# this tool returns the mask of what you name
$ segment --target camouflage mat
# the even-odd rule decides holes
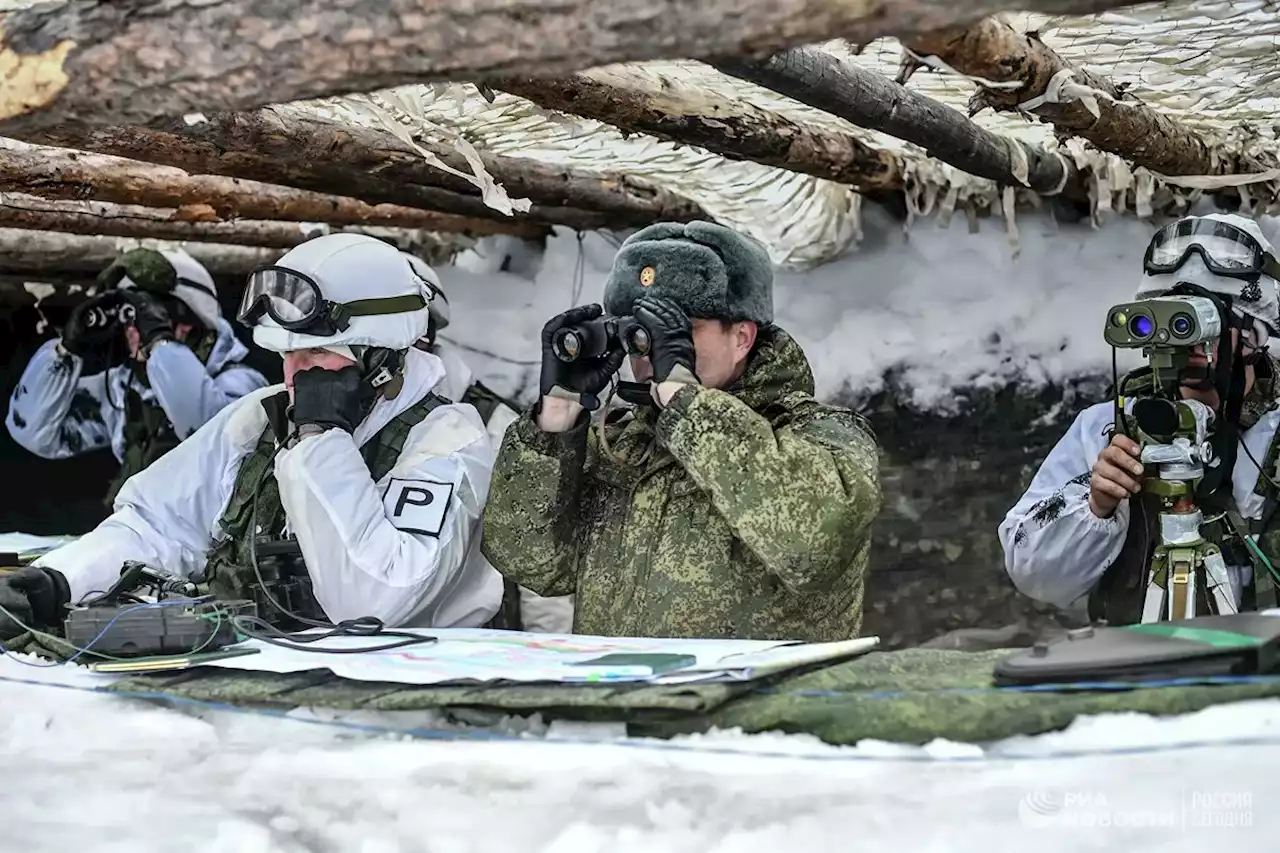
[[[284,675],[205,669],[178,674],[135,676],[113,684],[112,690],[161,698],[167,696],[229,705],[280,708],[313,707],[386,711],[435,710],[467,723],[484,725],[507,716],[539,715],[545,720],[622,721],[631,735],[665,737],[720,728],[812,734],[831,744],[850,744],[869,738],[916,744],[939,738],[968,742],[983,742],[1062,729],[1078,716],[1112,712],[1138,712],[1162,715],[1186,713],[1216,704],[1280,696],[1280,677],[1244,683],[1052,692],[991,687],[991,667],[1009,651],[979,652],[914,649],[870,654],[846,662],[761,683],[664,686],[533,685],[521,684],[429,688],[347,681],[322,671]]]

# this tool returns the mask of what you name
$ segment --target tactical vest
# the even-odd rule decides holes
[[[139,392],[131,386],[126,389],[123,433],[124,453],[121,468],[109,488],[105,501],[108,507],[112,506],[116,497],[126,480],[143,470],[181,442],[165,412],[156,400],[144,400]]]
[[[1135,624],[1141,621],[1150,566],[1159,537],[1159,498],[1144,492],[1129,498],[1130,518],[1123,547],[1115,562],[1106,570],[1088,600],[1089,617],[1093,621],[1104,620],[1111,625]],[[1242,542],[1241,535],[1260,534],[1258,546],[1273,567],[1280,571],[1280,518],[1274,518],[1280,503],[1280,497],[1267,478],[1260,475],[1254,493],[1264,497],[1262,518],[1254,520],[1224,518],[1202,525],[1204,539],[1221,547],[1227,565],[1252,567],[1253,582],[1243,589],[1239,607],[1241,612],[1275,607],[1277,602],[1276,584],[1265,564]],[[1197,616],[1214,615],[1204,578],[1197,578],[1196,587]],[[1279,430],[1272,441],[1262,465],[1264,471],[1273,472],[1280,457],[1280,434]],[[1236,464],[1253,464],[1242,453]]]
[[[121,467],[109,487],[105,502],[109,508],[113,506],[117,494],[129,478],[145,469],[181,442],[166,413],[156,400],[144,400],[133,384],[135,374],[131,373],[131,381],[126,384],[123,433],[124,452]],[[216,335],[208,334],[191,350],[202,363],[206,363],[217,340]],[[220,375],[224,370],[239,367],[229,363],[213,375]]]
[[[285,577],[275,568],[263,573],[263,559],[259,554],[257,573],[249,546],[282,540],[286,519],[274,473],[275,439],[269,423],[254,449],[241,463],[227,507],[220,521],[225,537],[209,554],[204,574],[210,592],[222,599],[245,599],[257,602],[259,616],[282,627],[294,628],[293,620],[282,614],[263,592],[256,575],[261,572],[275,599],[300,615],[313,619],[327,619],[310,589],[310,580],[299,556],[296,571]],[[436,408],[450,402],[430,392],[426,397],[394,418],[363,445],[360,452],[375,483],[392,470],[412,428],[423,420]],[[256,529],[252,528],[256,495]]]
[[[462,398],[461,403],[473,405],[477,410],[483,423],[487,424],[499,405],[506,405],[514,411],[520,411],[519,405],[504,398],[478,381],[468,387]]]

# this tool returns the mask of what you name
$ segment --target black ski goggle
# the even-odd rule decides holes
[[[419,293],[338,303],[326,300],[318,284],[308,276],[284,267],[265,265],[250,274],[237,316],[244,325],[253,326],[267,315],[280,327],[289,331],[321,337],[334,335],[349,328],[351,317],[407,313],[425,308],[428,303]]]
[[[1199,254],[1207,269],[1217,275],[1255,281],[1262,273],[1280,280],[1280,263],[1247,231],[1225,222],[1208,218],[1192,217],[1175,222],[1158,231],[1149,244],[1144,257],[1144,269],[1149,274],[1169,274],[1179,269],[1193,253]]]

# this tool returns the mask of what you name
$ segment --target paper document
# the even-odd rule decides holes
[[[750,680],[793,668],[863,653],[878,644],[874,636],[846,642],[807,645],[782,641],[662,639],[658,638],[612,638],[576,635],[541,634],[481,629],[420,629],[413,632],[438,638],[435,643],[364,654],[326,654],[320,651],[375,646],[386,642],[376,637],[336,637],[306,646],[310,651],[288,649],[251,640],[242,646],[259,650],[257,654],[208,662],[209,667],[283,673],[325,669],[350,680],[422,685],[460,683],[511,682],[550,682],[566,684],[636,682],[671,685],[699,681]]]

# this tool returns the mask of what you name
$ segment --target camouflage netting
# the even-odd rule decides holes
[[[746,230],[769,245],[776,263],[804,267],[828,261],[860,237],[860,197],[844,185],[634,135],[628,137],[606,124],[544,110],[523,99],[499,92],[491,103],[471,84],[454,83],[400,88],[391,92],[291,105],[288,109],[314,110],[349,121],[452,142],[466,153],[475,148],[590,169],[606,168],[645,177],[697,201],[723,223]],[[1073,66],[1107,76],[1148,106],[1200,130],[1222,146],[1274,152],[1280,75],[1280,6],[1266,0],[1185,0],[1173,3],[1150,4],[1092,17],[1006,16],[1019,30],[1038,32],[1044,42]],[[857,135],[876,146],[900,152],[907,162],[909,218],[932,216],[943,226],[960,210],[995,217],[1016,245],[1017,227],[1009,202],[1016,194],[927,157],[920,148],[880,133],[869,131],[760,87],[718,73],[698,62],[657,62],[613,67],[649,80],[646,89],[668,80],[694,87],[705,100],[750,104],[819,127]],[[1176,209],[1200,196],[1194,180],[1165,185],[1148,173],[1073,139],[1061,149],[1089,174],[1094,194],[1095,223],[1116,212],[1149,216],[1152,208]],[[909,87],[963,111],[981,83],[945,67],[910,77]],[[1036,144],[1057,147],[1052,126],[1023,114],[984,111],[974,118],[980,126]],[[895,39],[881,39],[856,54],[842,41],[821,46],[828,52],[893,78],[904,51]],[[514,204],[478,169],[476,178],[496,208]],[[1019,191],[1016,206],[1040,203],[1029,191]]]
[[[1280,695],[1280,679],[1233,685],[1145,688],[1124,691],[1047,693],[991,688],[991,670],[1006,651],[975,653],[933,650],[874,653],[847,662],[761,684],[720,684],[628,687],[527,685],[425,688],[346,681],[322,671],[283,675],[204,670],[180,675],[134,677],[116,683],[111,690],[134,694],[158,694],[210,702],[280,708],[308,707],[381,711],[441,711],[461,723],[496,726],[504,717],[540,715],[543,720],[624,721],[630,735],[662,737],[736,727],[750,733],[769,731],[812,734],[831,744],[852,744],[867,738],[920,745],[936,738],[967,742],[984,742],[1063,729],[1080,715],[1127,711],[1164,715],[1188,713],[1211,705]]]

